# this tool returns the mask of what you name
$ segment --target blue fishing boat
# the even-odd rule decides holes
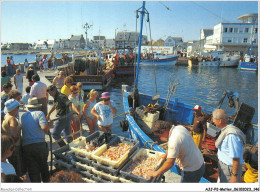
[[[164,112],[165,120],[176,119],[181,120],[181,123],[186,124],[191,124],[193,119],[193,115],[192,106],[188,106],[182,103],[179,103],[177,99],[171,102],[169,97],[167,100],[158,98],[157,99],[155,94],[154,96],[137,93],[139,102],[137,103],[144,105],[148,105],[149,103],[153,103],[156,98],[157,106],[158,106],[163,110],[162,106],[167,103],[166,109],[170,109]],[[126,119],[129,125],[128,131],[130,139],[131,137],[139,141],[141,145],[148,147],[153,150],[165,153],[165,150],[150,138],[139,126],[132,115],[129,114],[129,111],[132,111],[132,109],[137,107],[133,101],[133,107],[128,101],[131,96],[127,89],[129,89],[124,84],[122,89],[123,93],[123,100],[124,110],[127,114],[126,115]],[[141,23],[138,50],[137,61],[136,76],[135,87],[138,88],[138,67],[140,63],[140,54],[141,48],[142,34],[143,18],[145,13],[148,13],[145,7],[145,2],[143,2],[143,6],[136,11],[141,12]],[[170,170],[178,175],[178,171],[174,165]],[[178,84],[173,84],[171,91],[176,90]],[[201,182],[205,183],[210,182],[204,178],[201,178]]]
[[[257,71],[258,69],[258,63],[257,58],[252,55],[253,45],[253,43],[256,41],[251,41],[251,43],[250,54],[248,55],[246,54],[243,59],[243,61],[240,61],[238,67],[238,68],[242,70],[246,70]]]
[[[165,55],[153,54],[153,59],[141,59],[140,62],[141,65],[150,65],[155,64],[162,65],[175,64],[179,56],[180,55]]]
[[[180,102],[175,96],[172,100],[171,98],[173,94],[174,96],[179,82],[170,78],[170,80],[167,98],[160,98],[156,88],[156,95],[151,95],[138,92],[138,76],[140,60],[140,55],[142,35],[143,16],[147,11],[145,8],[145,2],[143,2],[143,6],[137,11],[141,12],[141,22],[138,53],[137,58],[137,63],[135,79],[135,85],[134,90],[129,90],[128,85],[122,85],[123,102],[124,110],[126,114],[124,121],[120,122],[120,125],[123,131],[128,131],[129,138],[135,139],[139,141],[141,145],[160,152],[165,152],[163,138],[168,136],[169,131],[163,130],[162,133],[155,133],[158,131],[154,129],[154,123],[159,120],[173,124],[181,124],[188,128],[193,124],[194,115],[193,112],[193,106]],[[230,106],[235,106],[237,110],[233,119],[234,124],[247,134],[248,142],[252,144],[258,143],[258,125],[254,125],[248,122],[252,120],[255,110],[251,107],[243,103],[239,103],[238,93],[230,91],[225,91],[217,107],[220,108],[225,98],[228,98]],[[212,152],[203,154],[206,167],[206,171],[200,182],[204,183],[215,182],[218,176],[217,167],[217,160],[216,151],[212,150]],[[215,149],[215,137],[219,130],[211,124],[208,124],[208,134],[204,145],[208,146],[212,145]],[[147,108],[151,108],[155,111],[149,117],[149,112],[145,115],[147,119],[144,119],[144,115],[141,110]],[[178,165],[176,164],[170,170],[178,175]],[[203,112],[210,113],[209,111],[205,111]],[[236,102],[234,103],[234,97]]]

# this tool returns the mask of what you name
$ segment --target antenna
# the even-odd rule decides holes
[[[82,27],[83,27],[84,30],[85,28],[86,40],[86,49],[88,46],[88,41],[87,34],[88,28],[89,30],[91,26],[92,27],[94,25],[90,25],[86,22]]]

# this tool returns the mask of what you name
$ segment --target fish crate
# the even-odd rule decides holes
[[[70,171],[70,170],[74,169],[73,165],[68,163],[61,160],[59,160],[55,158],[54,159],[54,164],[57,170],[58,169],[65,170],[63,169]]]
[[[106,173],[110,174],[114,176],[118,176],[119,174],[119,172],[123,167],[129,160],[130,159],[133,157],[136,152],[136,150],[129,158],[120,165],[119,166],[118,168],[114,168],[109,165],[103,164],[98,163],[94,161],[91,162],[93,167],[97,170],[100,171],[104,171]]]
[[[145,121],[150,122],[154,122],[158,120],[159,118],[160,112],[158,111],[157,110],[154,114],[149,112],[148,113],[144,113],[143,109],[146,107],[143,106],[138,107],[136,109],[136,113],[137,117]]]
[[[92,160],[91,160],[84,156],[81,156],[76,154],[72,156],[74,157],[73,158],[74,162],[78,162],[89,166],[94,166],[92,164]]]
[[[222,129],[218,128],[212,124],[207,122],[207,134],[215,138],[216,138],[216,137],[221,130]]]
[[[86,171],[90,173],[92,173],[92,169],[94,169],[94,168],[88,165],[80,163],[81,162],[77,162],[73,160],[71,161],[73,166],[74,166],[78,169],[80,169]]]
[[[62,147],[57,149],[58,150],[53,151],[53,153],[56,159],[59,160],[63,161],[67,163],[71,164],[71,159],[72,161],[74,153],[69,147],[69,145],[66,145]]]
[[[117,136],[107,144],[105,144],[103,145],[94,152],[91,157],[94,160],[98,163],[103,165],[107,165],[111,167],[112,168],[117,168],[124,162],[137,150],[139,143],[139,141],[130,139],[124,137],[118,136]],[[119,160],[115,161],[113,161],[109,159],[100,157],[110,146],[115,146],[119,144],[119,143],[123,143],[132,144],[133,146],[130,150],[125,153]]]
[[[111,183],[112,181],[106,178],[102,178],[98,176],[98,175],[94,173],[90,173],[82,170],[78,170],[77,172],[89,180],[93,183]]]
[[[114,176],[110,174],[106,173],[102,171],[99,171],[95,169],[92,169],[92,172],[98,176],[98,178],[105,179],[103,180],[108,180],[112,182],[114,182],[114,183],[119,181],[119,177]]]
[[[90,159],[92,154],[95,150],[91,152],[85,151],[79,148],[80,147],[84,147],[88,141],[89,143],[95,139],[96,139],[97,146],[99,147],[106,143],[110,142],[110,141],[116,136],[112,134],[109,138],[104,132],[100,131],[98,131],[94,133],[87,137],[84,137],[82,136],[78,138],[69,144],[71,150],[78,155],[85,156]],[[97,147],[96,151],[98,149]]]
[[[138,175],[132,174],[132,173],[128,171],[129,167],[131,166],[134,161],[141,157],[145,158],[152,157],[158,158],[164,153],[147,149],[141,148],[129,161],[120,171],[120,177],[122,177],[128,180],[131,180],[138,183],[146,183],[157,182],[161,176],[161,175],[157,176],[159,177],[146,179],[143,177]],[[156,166],[155,170],[154,171],[158,169],[161,165],[162,163],[162,159],[161,159]]]
[[[119,178],[119,182],[122,183],[136,183],[134,181],[130,180],[120,177]]]

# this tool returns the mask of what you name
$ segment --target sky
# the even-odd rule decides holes
[[[116,31],[136,31],[136,15],[135,11],[142,6],[142,1],[1,1],[1,42],[5,43],[18,42],[31,43],[46,39],[53,39],[57,40],[70,38],[72,34],[77,35],[84,34],[83,24],[87,22],[92,26],[88,32],[88,38],[92,39],[93,35],[102,35],[109,39],[114,38]],[[162,1],[146,1],[146,8],[149,13],[152,39],[155,40],[161,38],[165,40],[167,36],[182,37],[184,41],[193,40],[199,40],[201,28],[212,28],[217,24],[221,22],[242,22],[236,19],[242,15],[250,13],[258,13],[258,1]],[[147,35],[150,41],[149,23],[144,22],[143,35]],[[137,25],[137,32],[140,28],[140,16]]]

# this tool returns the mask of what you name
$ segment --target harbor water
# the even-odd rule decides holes
[[[23,54],[19,55],[11,54],[7,54],[5,55],[1,55],[1,66],[8,64],[6,63],[7,57],[8,57],[12,56],[15,64],[22,63],[24,63],[25,59],[29,60],[28,61],[28,62],[32,62],[36,61],[36,54]],[[61,58],[63,56],[60,54],[55,54],[56,59],[57,58]],[[50,56],[49,54],[48,57]]]
[[[152,95],[156,93],[154,73],[156,74],[157,90],[161,98],[167,98],[170,75],[174,72],[174,79],[178,79],[180,83],[175,94],[171,99],[175,97],[178,98],[178,101],[186,104],[195,105],[201,105],[203,110],[212,111],[216,108],[225,90],[230,90],[239,93],[239,101],[247,104],[255,108],[255,114],[252,122],[258,124],[258,76],[256,72],[250,71],[245,71],[234,68],[201,67],[197,66],[190,67],[184,66],[140,66],[139,71],[139,81],[138,86],[139,92]],[[115,102],[118,110],[118,114],[123,113],[121,86],[123,84],[134,85],[134,80],[133,76],[128,78],[123,78],[115,80],[107,90],[112,93],[112,98]],[[114,119],[114,132],[117,134],[126,134],[121,132],[119,125],[119,121],[124,119],[124,115]],[[234,115],[234,108],[226,108],[228,102],[223,102],[222,108],[227,110],[230,115]]]

